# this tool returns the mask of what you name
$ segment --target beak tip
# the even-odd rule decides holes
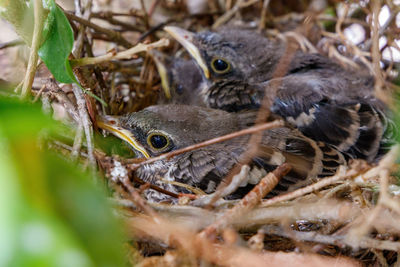
[[[204,72],[204,76],[208,79],[210,79],[210,73],[208,69],[205,69]]]
[[[163,29],[164,31],[173,36],[174,34],[179,28],[172,26],[165,26]]]
[[[177,41],[190,53],[193,58],[198,64],[200,68],[201,68],[206,79],[210,79],[210,72],[204,59],[203,58],[199,49],[194,43],[195,38],[195,34],[194,33],[178,27],[174,26],[165,26],[164,29],[167,32]]]

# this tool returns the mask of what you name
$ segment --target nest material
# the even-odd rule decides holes
[[[263,201],[262,195],[252,195],[241,201],[217,201],[211,210],[205,202],[199,207],[192,206],[189,198],[182,196],[179,205],[146,203],[139,193],[151,187],[138,180],[132,181],[132,161],[95,149],[93,153],[90,148],[93,144],[87,143],[87,152],[79,152],[83,139],[76,138],[75,144],[53,143],[58,150],[71,151],[67,155],[95,158],[109,178],[109,183],[115,193],[112,199],[131,231],[132,242],[127,245],[129,254],[142,266],[194,266],[210,263],[223,266],[297,265],[339,264],[352,266],[362,264],[387,266],[399,262],[400,202],[398,196],[399,188],[395,186],[396,178],[390,175],[395,168],[399,150],[397,146],[375,166],[368,166],[362,162],[354,162],[348,170],[343,169],[336,175],[286,195]],[[93,122],[98,113],[118,115],[139,110],[156,102],[161,91],[160,80],[153,62],[145,52],[134,52],[132,59],[120,59],[119,53],[140,43],[161,47],[166,54],[182,53],[176,43],[169,45],[155,43],[167,35],[162,31],[162,26],[174,23],[193,30],[212,29],[225,24],[237,25],[254,29],[272,38],[290,38],[296,41],[302,49],[312,52],[318,51],[333,58],[345,67],[355,67],[355,58],[369,68],[376,78],[376,93],[382,99],[390,102],[389,90],[397,87],[388,80],[393,76],[393,64],[388,60],[384,70],[379,65],[383,49],[392,46],[398,49],[393,37],[398,30],[394,21],[399,9],[390,1],[385,2],[391,11],[388,23],[378,28],[371,20],[380,10],[380,4],[353,4],[319,1],[261,1],[242,0],[232,1],[137,1],[138,7],[127,10],[128,1],[119,0],[108,5],[96,0],[97,10],[91,9],[73,13],[66,11],[75,31],[75,39],[82,43],[83,51],[76,57],[103,54],[112,48],[113,55],[107,60],[91,65],[84,64],[76,70],[76,74],[83,86],[104,100],[109,106],[103,106],[89,97],[80,96],[66,84],[62,86],[46,78],[50,75],[45,71],[40,71],[35,83],[34,93],[56,106],[60,103],[68,113],[59,115],[78,125],[78,136],[87,128],[86,120],[81,121],[79,98],[84,101]],[[365,29],[366,37],[361,44],[355,45],[344,36],[344,29],[356,23]],[[386,47],[379,49],[377,42],[382,35],[388,39]],[[342,10],[340,16],[327,16],[326,10]],[[118,175],[112,174],[116,167],[122,168]],[[80,18],[79,14],[86,14],[91,20]],[[269,178],[279,178],[279,172]],[[259,186],[266,190],[268,183]],[[319,2],[323,2],[328,6],[318,6]],[[150,48],[144,45],[142,51]]]

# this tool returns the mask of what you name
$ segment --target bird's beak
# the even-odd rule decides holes
[[[132,146],[134,150],[140,152],[146,159],[150,158],[149,154],[147,152],[144,147],[139,144],[134,137],[132,133],[128,130],[120,126],[119,120],[118,117],[108,116],[101,116],[103,117],[98,117],[96,122],[98,127],[107,131],[108,131],[116,136],[121,139],[125,141]]]
[[[158,51],[153,49],[154,50],[149,50],[148,53],[153,59],[156,65],[159,74],[161,79],[161,84],[167,99],[171,99],[171,90],[170,83],[168,75],[167,66],[167,56],[162,53]]]
[[[178,27],[171,26],[167,26],[163,28],[167,32],[186,49],[196,61],[203,72],[205,77],[208,79],[210,78],[210,73],[206,63],[205,62],[198,48],[193,44],[194,36],[195,34],[186,30],[182,29]]]

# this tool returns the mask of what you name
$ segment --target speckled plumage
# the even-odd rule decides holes
[[[247,127],[253,123],[255,116],[255,112],[233,113],[202,107],[182,105],[156,105],[135,113],[128,114],[117,119],[120,127],[129,131],[134,139],[153,157],[216,137],[237,131]],[[250,164],[251,170],[246,181],[232,194],[227,198],[239,198],[249,191],[265,174],[284,162],[289,163],[293,168],[289,175],[285,176],[271,194],[293,189],[311,182],[320,177],[334,174],[338,166],[345,163],[343,155],[331,147],[320,142],[316,142],[302,135],[299,131],[286,127],[281,127],[264,131],[259,151]],[[164,160],[142,166],[136,172],[139,178],[162,187],[176,193],[191,193],[187,189],[166,183],[164,181],[175,181],[199,188],[207,193],[211,193],[238,161],[246,150],[249,136],[242,136],[178,155],[168,160]],[[169,138],[168,148],[161,151],[153,149],[146,141],[148,136],[155,132],[161,132]],[[159,201],[160,195],[150,190],[147,196],[150,200]]]

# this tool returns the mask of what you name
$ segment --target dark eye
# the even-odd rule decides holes
[[[221,74],[228,72],[230,69],[230,65],[226,60],[219,58],[214,58],[211,63],[211,66],[214,72]]]
[[[164,135],[159,133],[152,133],[154,134],[150,134],[147,139],[148,144],[153,148],[157,150],[160,150],[166,148],[169,144],[168,138]]]
[[[176,89],[177,92],[180,96],[183,92],[183,86],[179,84]]]

